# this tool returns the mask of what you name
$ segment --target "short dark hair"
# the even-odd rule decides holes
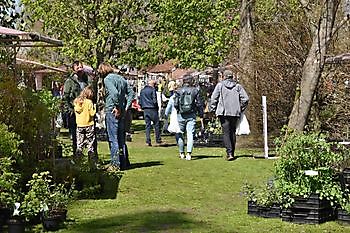
[[[183,83],[192,84],[193,77],[189,74],[185,74],[183,77]]]
[[[77,60],[75,60],[72,64],[71,68],[74,69],[74,66],[78,66],[78,65],[82,64],[81,61]]]

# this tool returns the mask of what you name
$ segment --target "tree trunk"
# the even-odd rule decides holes
[[[322,2],[321,11],[321,16],[319,17],[318,24],[314,33],[313,41],[306,60],[304,64],[300,86],[300,96],[297,92],[297,94],[293,108],[289,118],[288,126],[298,131],[302,131],[306,125],[314,97],[314,94],[324,67],[325,57],[327,51],[328,43],[331,37],[335,18],[339,3],[340,0],[326,0]]]
[[[262,109],[258,106],[260,101],[256,94],[255,71],[252,60],[253,60],[252,48],[254,40],[253,19],[253,8],[256,0],[242,0],[241,4],[240,21],[240,27],[239,50],[239,60],[241,71],[239,75],[240,81],[246,90],[250,98],[249,106],[246,115],[249,120],[252,133],[253,134],[260,132],[261,126],[258,125],[259,121],[258,120],[262,112],[256,110],[257,108]]]

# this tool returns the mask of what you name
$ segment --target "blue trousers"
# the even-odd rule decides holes
[[[153,122],[156,140],[157,143],[160,143],[161,141],[160,129],[159,124],[159,117],[158,110],[156,109],[144,109],[144,118],[146,126],[145,128],[146,138],[146,143],[149,144],[151,143],[151,139],[150,135],[151,131],[152,123]]]
[[[125,143],[125,121],[124,117],[122,117],[118,119],[116,119],[113,113],[107,110],[106,115],[106,123],[107,133],[109,144],[110,153],[111,159],[111,164],[116,166],[120,166],[120,157],[119,159],[120,154],[119,150],[123,150]]]

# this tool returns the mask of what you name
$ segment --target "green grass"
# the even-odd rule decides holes
[[[68,214],[71,220],[65,229],[58,231],[66,233],[96,233],[133,232],[350,232],[350,227],[345,227],[335,222],[329,222],[319,225],[300,225],[283,222],[279,219],[264,219],[247,215],[247,200],[240,194],[243,184],[247,181],[253,184],[261,184],[272,176],[273,160],[256,159],[246,155],[257,154],[262,154],[262,150],[237,148],[238,159],[232,162],[228,162],[223,159],[224,149],[220,148],[194,148],[193,161],[186,161],[178,158],[177,148],[173,137],[162,137],[167,142],[173,146],[166,147],[145,147],[143,131],[137,131],[133,136],[133,142],[128,143],[131,162],[134,168],[125,171],[120,183],[116,199],[94,200],[80,200],[70,206]],[[99,142],[99,153],[101,158],[108,159],[109,153],[106,142]],[[142,121],[136,121],[138,130]]]

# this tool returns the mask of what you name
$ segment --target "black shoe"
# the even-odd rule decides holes
[[[146,143],[146,146],[150,146],[151,148],[152,144],[150,143]]]

